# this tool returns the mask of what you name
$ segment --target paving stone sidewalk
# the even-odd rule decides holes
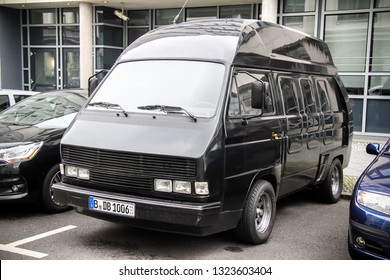
[[[379,143],[382,147],[385,143],[387,139],[383,138],[378,138],[372,137],[372,139],[365,139],[357,137],[354,137],[349,165],[348,167],[344,169],[343,174],[344,172],[343,183],[343,189],[342,194],[345,196],[350,196],[356,182],[360,175],[366,168],[369,164],[375,157],[375,156],[366,153],[366,145],[369,143]]]

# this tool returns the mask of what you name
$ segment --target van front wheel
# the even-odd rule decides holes
[[[266,242],[272,230],[274,224],[276,211],[276,201],[274,189],[270,183],[263,180],[259,180],[254,184],[249,193],[245,203],[240,221],[236,229],[237,238],[244,242],[254,244],[260,244]]]
[[[317,194],[318,199],[326,203],[336,203],[340,199],[342,190],[343,182],[343,171],[342,166],[340,160],[336,158],[331,164],[329,170],[325,179],[323,183],[319,187],[316,191],[316,196]]]

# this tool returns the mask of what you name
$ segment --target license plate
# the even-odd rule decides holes
[[[115,215],[119,215],[123,216],[134,217],[135,215],[135,204],[133,203],[128,203],[117,201],[108,200],[94,197],[89,197],[89,209],[91,210],[114,214]]]

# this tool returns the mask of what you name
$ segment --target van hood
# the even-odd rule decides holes
[[[117,118],[114,113],[111,117],[104,116],[90,115],[84,112],[78,115],[77,119],[63,137],[61,141],[61,145],[68,145],[93,148],[98,149],[148,154],[165,155],[182,157],[197,158],[201,157],[205,152],[215,136],[218,122],[212,119],[201,120],[196,123],[186,116],[150,115],[137,116],[131,115],[127,118],[122,116]]]

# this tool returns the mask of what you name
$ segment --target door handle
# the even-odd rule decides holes
[[[272,132],[272,138],[275,140],[279,140],[283,137],[282,133],[278,133]]]

